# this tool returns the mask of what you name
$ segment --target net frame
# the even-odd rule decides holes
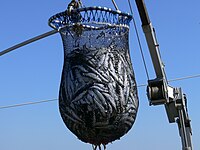
[[[118,10],[115,11],[109,8],[103,7],[98,7],[94,6],[96,7],[87,7],[75,9],[72,10],[71,14],[75,14],[75,16],[68,15],[68,11],[67,10],[63,12],[57,14],[53,16],[49,19],[49,26],[50,26],[55,29],[58,30],[67,26],[72,26],[76,24],[80,24],[84,26],[83,27],[90,29],[100,29],[101,25],[105,25],[109,27],[127,27],[128,29],[131,19],[132,21],[132,15],[128,14],[129,13],[124,13]],[[81,15],[76,15],[79,14]]]
[[[81,141],[97,145],[105,145],[117,139],[118,139],[129,131],[135,121],[138,107],[137,87],[132,67],[128,45],[129,25],[132,19],[132,15],[117,11],[104,7],[88,7],[86,8],[82,8],[74,9],[70,12],[67,10],[52,16],[49,20],[49,25],[60,32],[63,41],[64,51],[64,63],[59,95],[59,107],[63,120],[70,131],[74,133]],[[84,83],[83,86],[78,84],[80,82]],[[116,133],[112,133],[115,129]],[[123,80],[124,84],[120,81]]]

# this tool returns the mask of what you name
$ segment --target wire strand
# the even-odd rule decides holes
[[[56,98],[55,99],[45,100],[34,102],[30,102],[18,104],[4,106],[0,106],[0,109],[6,109],[11,108],[24,106],[29,105],[33,105],[37,104],[51,102],[59,100]],[[198,75],[194,75],[178,78],[177,78],[169,80],[169,82],[173,82],[178,81],[189,79],[198,78],[200,77],[200,74],[196,74]],[[138,88],[147,86],[147,84],[141,84],[137,86]]]
[[[129,7],[132,15],[133,15],[133,11],[132,6],[130,0],[128,0]]]
[[[195,78],[199,78],[200,76],[200,74],[196,74],[198,75],[194,75],[183,77],[177,78],[169,80],[167,81],[170,82],[171,82],[183,80]]]
[[[148,81],[149,79],[149,75],[146,63],[143,50],[140,38],[137,27],[136,22],[133,16],[133,23],[136,34],[137,39],[140,51],[142,59],[146,74]],[[133,15],[133,11],[132,6],[130,0],[128,0],[129,7],[132,15]]]
[[[113,0],[112,1],[112,2],[116,10],[120,10],[119,9],[115,1]]]
[[[200,74],[196,74],[198,75],[194,75],[183,77],[177,78],[169,80],[168,81],[169,83],[172,82],[184,80],[196,78],[199,78],[200,76]],[[143,87],[148,85],[146,84],[141,84],[136,87]]]

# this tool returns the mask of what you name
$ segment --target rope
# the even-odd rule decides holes
[[[136,22],[133,16],[133,21],[134,27],[136,34],[139,47],[142,58],[143,63],[145,70],[147,78],[149,81],[149,76],[147,67],[145,59],[143,50],[141,42],[138,31],[136,24]],[[132,6],[130,0],[128,0],[130,10],[132,15],[133,15],[133,11]]]

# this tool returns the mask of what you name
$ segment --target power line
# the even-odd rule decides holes
[[[188,79],[199,78],[200,76],[200,74],[196,74],[198,75],[194,75],[183,77],[177,78],[169,80],[168,81],[168,82],[172,82],[184,80]],[[141,84],[136,87],[143,87],[148,85],[146,84]]]
[[[18,104],[4,106],[0,106],[0,109],[4,109],[18,107],[29,105],[33,105],[37,104],[51,102],[59,100],[56,98],[54,99],[45,100],[33,102],[29,102]],[[178,78],[172,79],[167,82],[173,82],[183,80],[189,79],[198,78],[200,77],[200,74],[196,74],[198,75],[194,75]],[[136,87],[144,87],[148,85],[146,84],[141,84]]]

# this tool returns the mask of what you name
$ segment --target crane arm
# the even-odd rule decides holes
[[[145,32],[146,39],[148,39],[148,41],[147,43],[149,47],[149,49],[153,49],[154,50],[150,51],[151,57],[155,59],[152,59],[152,60],[155,70],[157,77],[161,77],[159,78],[165,77],[164,68],[164,66],[161,60],[161,57],[159,51],[159,46],[155,35],[155,31],[152,25],[148,15],[147,10],[146,8],[143,0],[136,0],[136,2],[140,16],[142,24],[143,31]]]
[[[167,80],[163,62],[162,61],[159,48],[159,45],[156,38],[156,34],[152,24],[149,17],[144,1],[145,0],[135,0],[138,10],[142,24],[143,31],[145,35],[151,58],[155,72],[156,76],[156,78],[151,80],[148,80],[147,93],[148,98],[150,103],[150,105],[164,105],[165,107],[169,122],[172,123],[177,122],[179,130],[179,133],[181,137],[182,146],[183,150],[192,150],[192,142],[191,138],[192,132],[191,128],[190,121],[187,110],[187,102],[186,95],[182,93],[182,89],[180,88],[175,88],[168,85],[168,81]]]

